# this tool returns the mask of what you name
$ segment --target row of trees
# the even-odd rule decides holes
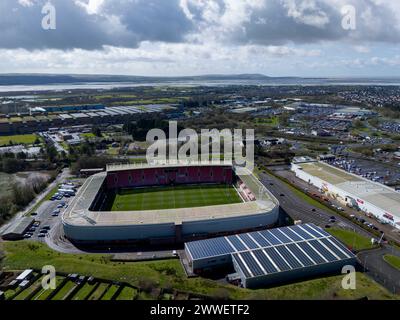
[[[65,159],[65,157],[59,156],[57,150],[52,146],[47,146],[42,148],[39,156],[29,160],[28,162],[26,153],[22,152],[16,154],[12,153],[5,153],[0,156],[0,172],[4,172],[10,174],[22,171],[30,170],[47,169],[52,170],[59,159]]]
[[[18,183],[16,182],[12,183],[11,190],[8,195],[0,195],[0,225],[9,219],[17,212],[25,207],[41,192],[47,187],[48,181],[46,178],[38,176],[28,180],[24,183]],[[50,180],[54,180],[56,174],[54,174]]]

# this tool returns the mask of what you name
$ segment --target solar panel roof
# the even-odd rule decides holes
[[[321,228],[313,224],[306,224],[293,226],[216,238],[191,242],[185,244],[187,250],[193,260],[201,260],[223,255],[231,255],[236,264],[241,270],[244,275],[248,278],[296,269],[302,268],[354,258],[354,254],[341,243],[331,235]]]

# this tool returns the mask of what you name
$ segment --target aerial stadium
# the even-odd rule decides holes
[[[277,225],[279,214],[279,202],[258,180],[253,174],[243,175],[243,170],[237,170],[231,162],[193,162],[191,163],[177,163],[122,165],[108,165],[105,172],[98,173],[87,179],[68,208],[64,213],[62,219],[65,236],[72,242],[97,244],[108,243],[172,244],[193,240],[263,229]]]

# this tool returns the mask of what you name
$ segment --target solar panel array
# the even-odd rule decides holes
[[[305,224],[230,236],[197,241],[186,243],[186,248],[193,260],[199,260],[206,259],[223,255],[232,255],[232,258],[240,268],[245,276],[249,278],[301,268],[302,268],[354,258],[354,254],[342,244],[323,229],[312,224]]]

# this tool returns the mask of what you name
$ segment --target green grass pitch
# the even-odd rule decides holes
[[[180,186],[158,187],[139,189],[123,190],[116,194],[110,211],[125,211],[148,210],[173,209],[220,205],[243,202],[233,186],[223,185],[192,185],[190,186]]]

